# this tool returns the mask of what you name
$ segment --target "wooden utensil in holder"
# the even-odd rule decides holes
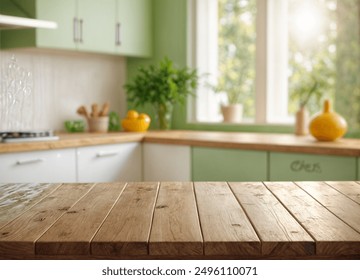
[[[85,106],[81,106],[77,109],[77,113],[85,117],[87,121],[89,130],[89,132],[93,132],[104,133],[108,131],[109,121],[108,113],[109,111],[109,104],[107,101],[103,106],[99,112],[99,105],[95,103],[91,105],[91,113],[89,114]]]

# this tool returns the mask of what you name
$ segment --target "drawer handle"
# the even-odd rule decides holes
[[[22,160],[18,160],[16,163],[16,165],[25,165],[30,164],[39,163],[44,161],[44,159],[40,158],[38,158],[36,159]]]
[[[100,158],[102,157],[106,157],[115,156],[119,154],[118,152],[98,152],[96,155],[96,157]]]

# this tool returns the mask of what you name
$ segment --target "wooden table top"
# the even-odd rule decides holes
[[[354,182],[209,182],[140,182],[121,183],[73,184],[0,184],[0,259],[7,259],[235,259],[360,259],[360,182]]]

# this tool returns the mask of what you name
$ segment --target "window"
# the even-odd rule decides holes
[[[360,1],[355,0],[192,0],[190,5],[192,13],[191,61],[203,76],[203,82],[198,91],[197,98],[191,103],[190,120],[200,122],[221,122],[220,104],[230,102],[239,102],[243,104],[243,123],[264,123],[291,124],[294,120],[294,114],[304,102],[311,114],[321,110],[322,99],[329,98],[336,101],[336,109],[345,116],[349,123],[359,127],[360,119]]]

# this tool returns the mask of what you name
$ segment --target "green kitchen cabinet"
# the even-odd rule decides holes
[[[43,20],[48,20],[56,22],[58,25],[58,29],[43,29],[39,28],[35,29],[19,29],[1,30],[1,48],[21,48],[28,47],[49,48],[75,50],[76,48],[75,31],[75,22],[77,6],[77,1],[71,0],[48,0],[26,1],[16,1],[17,5],[11,5],[12,1],[8,0],[0,0],[0,4],[2,5],[2,13],[15,16],[35,18]]]
[[[4,12],[11,15],[28,17],[31,16],[39,19],[53,21],[58,24],[58,29],[30,29],[8,30],[2,31],[2,48],[25,47],[32,47],[56,49],[78,50],[98,52],[114,52],[114,37],[115,29],[114,25],[115,9],[115,4],[114,0],[104,0],[100,1],[94,0],[37,0],[35,1],[27,1],[33,3],[33,5],[25,5],[22,0],[17,2],[20,12],[15,8],[5,10]]]
[[[33,46],[36,47],[48,48],[71,49],[73,50],[76,49],[75,31],[75,24],[77,4],[76,1],[70,0],[37,0],[36,3],[36,11],[37,17],[44,20],[48,20],[56,22],[58,25],[58,29],[38,29],[34,30],[36,38]]]
[[[152,20],[151,18],[152,10],[151,0],[116,0],[116,10],[115,39],[116,53],[131,56],[140,56],[147,57],[152,55]]]
[[[32,17],[44,20],[54,21],[58,23],[58,29],[37,29],[1,30],[1,48],[18,48],[31,47],[72,50],[101,53],[135,56],[151,56],[151,0],[35,0],[16,0],[17,6],[13,5],[10,0],[0,0],[1,9],[2,13],[10,15],[26,17]]]
[[[77,31],[75,35],[77,47],[78,50],[94,52],[109,53],[114,53],[115,49],[115,0],[78,0],[78,7],[77,16],[75,20],[75,26]]]
[[[235,149],[196,147],[192,147],[192,176],[194,181],[262,181],[267,180],[267,151],[252,151]]]
[[[296,153],[292,153],[270,152],[269,157],[269,181],[312,181],[335,180],[339,181],[344,180],[356,180],[357,174],[357,161],[356,157],[325,155],[319,155]]]

